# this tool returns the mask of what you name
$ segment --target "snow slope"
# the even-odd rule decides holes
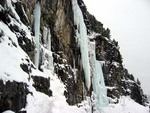
[[[120,98],[120,99],[118,104],[109,104],[107,108],[106,106],[102,111],[102,113],[149,113],[149,108],[141,105],[137,103],[129,97],[124,97]]]
[[[3,32],[3,36],[0,39],[0,55],[1,53],[0,58],[0,76],[1,74],[0,78],[4,80],[2,81],[6,81],[8,80],[12,81],[14,80],[20,82],[26,82],[29,80],[27,80],[29,76],[28,74],[23,71],[20,67],[20,64],[25,63],[26,65],[27,61],[24,59],[28,58],[27,54],[19,47],[16,36],[7,26],[7,25],[0,21],[0,31]]]

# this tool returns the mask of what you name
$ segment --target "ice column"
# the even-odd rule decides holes
[[[52,72],[54,67],[53,64],[53,58],[51,48],[51,34],[50,29],[48,29],[47,36],[47,48],[49,52],[48,65],[48,69],[52,70]]]
[[[39,67],[39,62],[40,48],[39,42],[40,28],[40,23],[41,9],[40,4],[38,1],[35,5],[34,11],[33,15],[34,13],[34,26],[35,38],[36,48],[34,60],[34,63],[37,68]]]
[[[49,70],[53,71],[53,67],[54,69],[53,64],[53,58],[51,48],[51,35],[50,28],[48,28],[44,27],[43,30],[43,38],[44,42],[43,55],[44,53],[43,58],[43,64],[46,69],[51,69]]]
[[[90,42],[90,59],[92,74],[93,75],[92,78],[92,83],[94,95],[94,107],[99,110],[103,107],[107,106],[108,104],[107,94],[107,90],[105,86],[103,73],[102,70],[101,62],[97,60],[96,59],[95,46],[95,42]]]
[[[84,21],[83,15],[81,10],[79,6],[78,5],[77,0],[72,0],[73,9],[74,15],[74,23],[77,27],[76,32],[76,40],[77,40],[80,47],[81,55],[81,57],[83,68],[85,75],[85,80],[87,88],[89,89],[91,85],[91,75],[90,68],[89,59],[88,48],[88,44],[87,31]]]
[[[47,50],[51,51],[51,35],[50,28],[43,27],[43,34],[44,46]]]

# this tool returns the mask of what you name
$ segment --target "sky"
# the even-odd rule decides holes
[[[145,93],[150,95],[150,87],[149,89],[150,81],[150,51],[150,0],[84,0],[85,3],[89,12],[94,15],[97,19],[98,20],[103,23],[105,28],[110,28],[111,32],[111,37],[118,41],[119,43],[121,53],[123,57],[123,63],[128,70],[130,74],[132,74],[141,81],[142,89],[143,87],[144,93]]]

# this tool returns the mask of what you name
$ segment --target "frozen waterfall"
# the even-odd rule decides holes
[[[87,36],[87,30],[84,21],[83,15],[81,10],[77,2],[77,0],[72,0],[74,16],[74,23],[77,27],[76,31],[76,40],[77,40],[80,47],[81,54],[81,58],[83,67],[85,74],[85,79],[87,88],[90,88],[91,84],[91,75],[93,75],[92,78],[92,83],[94,95],[94,105],[95,109],[100,109],[108,104],[107,94],[107,90],[104,83],[104,79],[102,69],[101,62],[96,60],[95,47],[95,42],[89,42]]]
[[[49,50],[50,52],[51,50],[51,33],[50,28],[43,27],[43,36],[44,44],[45,48]]]
[[[40,48],[39,42],[40,28],[40,23],[41,9],[40,4],[38,1],[35,5],[34,12],[34,26],[35,38],[36,48],[34,60],[34,63],[37,68],[39,67],[39,62]]]
[[[53,58],[51,48],[51,35],[50,28],[43,27],[43,35],[44,47],[42,48],[43,52],[42,61],[42,66],[45,66],[41,68],[45,69],[48,69],[52,71],[52,73],[54,69],[53,62]]]
[[[104,83],[104,79],[101,65],[100,61],[95,60],[94,64],[95,62],[94,67],[95,69],[93,73],[92,83],[95,99],[95,105],[96,109],[99,109],[108,105],[107,92],[107,90]]]
[[[78,5],[77,0],[72,0],[73,7],[74,17],[74,23],[77,27],[76,32],[76,40],[77,40],[80,47],[81,55],[81,57],[83,68],[85,75],[85,80],[87,88],[89,89],[91,85],[91,75],[90,68],[89,59],[88,48],[88,44],[87,31],[84,21],[83,15],[81,10]]]
[[[92,84],[94,95],[93,94],[94,98],[94,107],[99,110],[103,107],[107,106],[108,104],[107,94],[107,90],[105,86],[103,74],[102,69],[101,62],[97,60],[96,61],[95,45],[95,41],[91,42],[90,42],[89,46],[90,50],[90,60],[92,75],[93,75],[92,78]]]

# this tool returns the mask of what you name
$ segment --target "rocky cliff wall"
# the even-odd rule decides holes
[[[74,25],[74,19],[73,15],[72,4],[70,0],[43,0],[39,1],[41,5],[41,27],[40,29],[41,33],[40,38],[40,43],[44,48],[43,28],[48,28],[51,32],[51,36],[52,44],[51,48],[53,56],[54,66],[54,71],[64,84],[65,84],[66,90],[64,93],[67,99],[67,101],[71,106],[78,103],[85,99],[86,95],[91,96],[92,88],[89,90],[86,88],[83,68],[81,62],[81,56],[80,49],[76,41],[75,36],[76,25]],[[78,3],[83,13],[84,21],[87,27],[88,34],[94,32],[98,34],[92,39],[96,41],[96,56],[98,61],[103,61],[103,70],[105,81],[107,88],[108,97],[110,97],[110,101],[116,103],[120,97],[124,95],[129,96],[137,102],[144,105],[146,99],[140,86],[131,74],[128,73],[127,69],[124,68],[122,64],[122,57],[119,50],[118,42],[110,39],[110,30],[103,28],[103,24],[97,21],[94,16],[88,13],[85,5],[82,0],[78,0]],[[49,78],[37,75],[32,76],[32,70],[36,68],[32,63],[34,56],[35,48],[33,24],[33,14],[34,6],[37,1],[35,0],[27,0],[17,1],[13,0],[11,3],[20,19],[20,20],[14,15],[14,11],[9,7],[6,1],[0,1],[0,20],[5,23],[12,32],[16,34],[19,46],[30,56],[25,60],[29,63],[24,64],[20,64],[21,69],[29,75],[28,80],[32,79],[34,81],[33,85],[36,90],[44,93],[52,97],[53,92],[49,89],[50,85]],[[5,91],[10,89],[6,87],[14,87],[16,95],[9,93],[5,94],[3,90],[1,90],[1,95],[0,106],[7,106],[0,111],[1,112],[8,109],[11,109],[17,112],[22,108],[25,107],[26,99],[26,95],[33,92],[27,91],[26,90],[27,83],[21,83],[15,82],[9,82],[5,84],[1,83],[0,85],[0,89],[4,88]],[[18,107],[15,108],[12,104],[15,101],[13,99],[15,98],[19,91],[21,91],[18,102]],[[41,58],[39,70],[43,71],[42,66],[43,59]],[[3,32],[1,29],[0,34],[0,42],[2,42]],[[27,30],[25,30],[20,24],[21,23],[25,24]],[[18,24],[12,24],[12,20],[16,22]],[[40,52],[40,56],[43,56],[44,52]],[[13,46],[16,46],[14,42],[12,41]],[[21,100],[23,103],[19,104]]]
[[[90,30],[93,31],[94,31],[99,34],[95,37],[96,43],[96,54],[97,60],[103,61],[103,72],[105,80],[105,85],[108,87],[107,92],[108,97],[112,97],[112,101],[117,102],[119,97],[124,96],[129,96],[137,102],[143,105],[145,105],[146,100],[146,96],[145,96],[141,87],[137,80],[135,80],[134,76],[128,72],[128,71],[123,65],[123,59],[121,54],[119,50],[119,46],[117,41],[111,38],[110,30],[108,28],[106,29],[104,28],[102,23],[98,22],[94,16],[88,13],[87,14],[90,22]]]

